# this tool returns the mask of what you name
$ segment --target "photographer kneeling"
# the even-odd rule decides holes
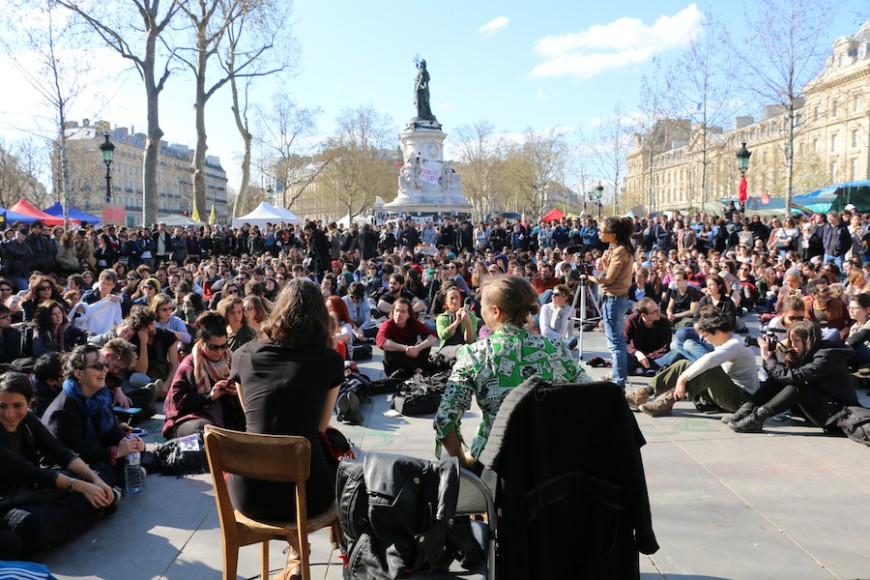
[[[801,321],[793,324],[789,330],[787,349],[782,360],[776,357],[777,349],[771,349],[767,340],[759,340],[759,346],[768,378],[751,399],[751,403],[744,405],[731,419],[729,425],[735,432],[761,432],[766,419],[797,406],[813,425],[827,429],[826,424],[831,417],[847,406],[857,406],[858,402],[848,364],[853,352],[851,348],[834,341],[822,340],[820,325],[810,321]]]

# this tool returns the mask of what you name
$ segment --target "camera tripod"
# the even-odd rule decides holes
[[[577,312],[578,300],[580,308],[580,317],[575,316],[571,317],[572,324],[567,326],[563,333],[562,339],[564,340],[568,334],[574,327],[574,322],[580,322],[580,333],[578,339],[578,358],[582,363],[583,343],[583,338],[586,324],[597,324],[602,318],[602,314],[598,303],[589,286],[586,276],[582,276],[575,290],[572,304],[573,312]],[[586,318],[588,304],[591,304],[593,311],[597,316]]]

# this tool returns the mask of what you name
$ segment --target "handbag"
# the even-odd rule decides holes
[[[367,343],[353,343],[349,345],[348,352],[348,359],[356,361],[363,360],[370,360],[373,356],[373,350],[371,344]]]

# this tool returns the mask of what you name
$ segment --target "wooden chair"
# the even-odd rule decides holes
[[[310,474],[310,443],[306,438],[295,436],[267,435],[237,432],[211,426],[206,426],[204,439],[220,522],[223,548],[223,579],[235,580],[237,575],[239,547],[261,542],[261,557],[262,579],[269,580],[269,541],[276,538],[298,539],[300,566],[303,580],[310,580],[308,541],[308,533],[327,527],[337,528],[338,516],[335,504],[328,510],[309,519],[306,510],[306,491],[304,483]],[[224,477],[225,473],[268,481],[296,483],[296,521],[287,522],[253,520],[235,509],[231,502]]]

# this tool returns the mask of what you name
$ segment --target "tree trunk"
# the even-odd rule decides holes
[[[788,112],[789,130],[786,155],[787,167],[787,188],[785,198],[785,213],[786,217],[791,216],[791,205],[793,190],[794,160],[794,138],[795,126],[794,128],[795,115],[794,98],[791,98],[788,106]]]
[[[147,113],[147,133],[144,152],[143,166],[142,217],[144,226],[149,227],[159,221],[159,198],[158,181],[159,153],[160,145],[163,135],[159,122],[159,96],[162,89],[155,81],[156,53],[157,34],[153,29],[149,29],[146,39],[146,46],[145,57],[142,64],[142,74],[145,86]]]
[[[206,48],[201,48],[199,52],[198,69],[196,77],[195,124],[197,135],[197,140],[193,158],[193,208],[201,220],[205,211],[206,197],[205,164],[207,145],[207,139],[205,123],[205,108],[207,100],[205,88]]]

